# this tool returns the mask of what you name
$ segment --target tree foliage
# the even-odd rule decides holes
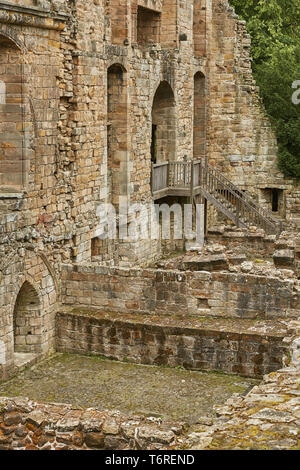
[[[283,172],[287,176],[300,178],[300,105],[293,104],[292,97],[295,91],[291,86],[295,81],[300,80],[300,15],[299,0],[230,0],[236,11],[247,23],[247,29],[251,36],[252,42],[253,72],[261,93],[267,111],[277,136],[279,149],[278,156],[279,167]]]

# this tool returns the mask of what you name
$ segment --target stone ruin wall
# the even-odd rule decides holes
[[[263,190],[267,188],[277,188],[283,190],[282,210],[279,215],[294,223],[299,225],[299,182],[284,177],[277,167],[277,145],[275,136],[271,128],[270,123],[258,94],[259,90],[253,78],[251,67],[250,44],[250,37],[246,30],[245,22],[237,18],[232,9],[224,7],[221,2],[214,2],[213,31],[218,32],[212,35],[211,48],[211,60],[209,76],[210,86],[210,116],[208,129],[208,144],[210,160],[217,165],[232,182],[256,196],[258,202],[270,210],[270,204]]]
[[[96,209],[98,204],[112,199],[112,176],[116,168],[108,168],[107,139],[107,70],[115,63],[123,70],[123,82],[126,86],[123,103],[128,111],[123,122],[127,131],[119,162],[124,171],[115,178],[115,187],[131,202],[150,202],[150,146],[152,101],[161,81],[168,82],[173,91],[176,105],[176,158],[191,157],[193,150],[193,78],[196,71],[205,75],[207,86],[207,152],[209,160],[242,186],[251,181],[247,188],[254,191],[258,181],[269,186],[275,183],[293,187],[277,173],[275,161],[275,141],[268,124],[260,127],[262,120],[249,67],[249,40],[242,22],[237,20],[225,2],[207,0],[206,36],[200,33],[197,53],[194,57],[192,45],[192,12],[190,0],[178,6],[178,23],[174,28],[174,2],[166,3],[168,13],[163,19],[166,35],[161,37],[165,44],[143,47],[136,43],[135,28],[128,11],[122,28],[114,19],[104,2],[78,0],[77,2],[47,1],[11,1],[12,8],[0,6],[0,35],[6,51],[1,55],[0,78],[20,71],[22,93],[11,91],[10,99],[18,99],[23,111],[23,124],[14,130],[10,120],[1,122],[0,152],[8,163],[12,144],[17,149],[21,138],[24,165],[22,169],[25,187],[8,187],[0,191],[0,247],[1,259],[0,338],[5,350],[5,364],[0,365],[4,377],[13,367],[13,314],[18,294],[26,281],[36,290],[41,315],[37,325],[33,315],[28,321],[34,332],[31,339],[32,350],[42,355],[54,349],[54,314],[60,301],[61,264],[90,262],[91,256],[91,242],[100,232]],[[161,254],[158,242],[143,241],[130,244],[107,244],[101,255],[103,260],[130,263],[150,262]],[[287,190],[287,214],[298,210],[298,193]],[[149,6],[152,2],[140,2],[134,7]],[[129,47],[122,40],[126,31]],[[9,139],[2,138],[9,127]],[[230,156],[243,155],[241,161]],[[256,155],[255,160],[248,159],[249,155]],[[116,36],[112,45],[112,31]],[[172,312],[176,306],[168,304]]]
[[[294,322],[285,341],[289,348],[291,357],[290,364],[278,371],[264,376],[263,381],[244,396],[233,396],[221,407],[215,407],[214,418],[210,423],[206,418],[201,424],[196,432],[192,432],[185,423],[170,422],[153,417],[127,416],[117,412],[101,411],[92,408],[80,409],[68,404],[49,404],[37,403],[25,398],[0,398],[0,450],[69,450],[74,449],[131,450],[176,449],[213,450],[211,449],[276,450],[299,449],[299,322]]]
[[[2,398],[0,400],[0,450],[121,450],[133,449],[137,450],[144,449],[170,449],[182,444],[184,436],[184,424],[169,421],[139,416],[127,416],[117,412],[101,411],[90,408],[85,410],[66,404],[47,404],[37,403],[25,398]]]
[[[189,318],[184,321],[161,322],[158,317],[150,319],[134,315],[123,320],[113,316],[77,308],[76,312],[67,310],[57,314],[56,321],[56,351],[65,353],[103,356],[110,359],[140,364],[155,365],[170,367],[182,367],[189,370],[214,371],[261,379],[264,374],[279,370],[288,351],[282,342],[287,330],[283,328],[266,329],[262,332],[259,327],[255,329],[248,325],[239,324],[239,328],[235,329],[225,321],[222,326],[216,322],[206,322],[202,319],[194,322]],[[176,326],[171,326],[173,322]]]
[[[297,281],[293,279],[281,280],[270,277],[222,272],[162,270],[152,269],[143,270],[136,268],[109,268],[98,266],[64,265],[62,275],[62,304],[70,306],[96,307],[107,311],[127,313],[179,316],[184,318],[190,315],[223,318],[275,320],[279,318],[294,319],[299,315],[299,293],[297,289]]]
[[[49,17],[55,17],[55,11],[61,12],[58,20],[41,18],[27,25],[20,12],[18,16],[2,11],[1,31],[25,46],[22,51],[25,74],[24,94],[29,103],[28,132],[28,192],[21,201],[2,199],[3,209],[19,222],[9,228],[10,239],[14,240],[16,232],[21,228],[16,247],[27,237],[36,245],[37,239],[41,250],[53,252],[53,242],[57,244],[57,260],[89,261],[91,254],[91,239],[99,233],[96,204],[110,199],[110,189],[107,166],[106,131],[106,71],[112,63],[122,64],[126,73],[128,117],[127,121],[126,166],[128,197],[132,202],[149,201],[151,197],[149,187],[150,176],[149,139],[151,123],[151,103],[159,82],[166,79],[173,88],[177,107],[176,155],[179,159],[192,154],[193,76],[198,69],[207,76],[208,109],[207,113],[208,159],[227,173],[228,166],[234,181],[243,185],[248,176],[248,169],[257,176],[262,165],[265,180],[275,166],[274,159],[263,158],[265,164],[261,165],[263,150],[274,157],[274,142],[269,131],[262,133],[262,142],[255,150],[251,147],[253,139],[243,131],[255,133],[258,111],[251,101],[256,101],[253,85],[246,91],[234,75],[233,63],[249,81],[249,43],[243,25],[222,2],[207,3],[207,30],[206,49],[201,57],[192,54],[192,18],[190,1],[179,8],[177,30],[187,35],[187,41],[175,41],[173,48],[166,50],[158,46],[143,48],[134,44],[133,23],[127,32],[133,46],[128,48],[122,44],[110,45],[112,29],[109,18],[102,2],[90,4],[78,2],[76,8],[71,2],[67,7],[65,2],[11,2],[21,5],[50,8]],[[142,258],[149,260],[161,253],[157,244],[143,241],[131,246],[107,246],[107,256],[109,260],[115,251],[120,259],[136,263]],[[247,154],[257,155],[258,162],[245,161],[242,166],[230,160],[233,147],[242,149]],[[288,212],[297,204],[297,193],[292,204],[287,201]],[[222,139],[225,118],[228,135]],[[22,216],[14,209],[22,205]],[[36,236],[36,221],[40,228]],[[254,117],[249,123],[252,108]],[[228,109],[229,119],[223,112]],[[232,117],[232,107],[237,111]],[[237,178],[232,170],[239,172]],[[224,82],[224,72],[228,79]],[[244,124],[236,124],[236,119]],[[239,37],[243,37],[243,46]]]

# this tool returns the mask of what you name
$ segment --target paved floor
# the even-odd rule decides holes
[[[256,380],[226,375],[219,373],[206,373],[161,367],[129,364],[112,361],[98,357],[63,354],[57,354],[51,358],[29,368],[22,372],[16,377],[5,383],[0,384],[0,396],[23,396],[38,401],[70,403],[84,407],[98,407],[102,409],[117,409],[125,413],[140,413],[187,421],[190,424],[195,424],[205,417],[213,418],[213,406],[222,405],[234,393],[242,394],[251,386],[257,384]]]

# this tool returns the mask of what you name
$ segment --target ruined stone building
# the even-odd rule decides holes
[[[168,203],[189,201],[190,179],[187,191],[166,188],[154,179],[155,171],[166,177],[163,168],[175,169],[175,162],[205,162],[200,171],[208,171],[212,182],[220,181],[224,191],[234,195],[233,205],[250,195],[257,206],[247,204],[259,212],[257,226],[269,213],[285,223],[300,223],[300,184],[284,178],[276,166],[276,140],[262,106],[251,71],[250,42],[245,25],[224,0],[8,0],[0,2],[0,347],[4,358],[0,366],[0,377],[6,377],[15,369],[17,353],[45,355],[55,347],[55,315],[64,297],[68,304],[93,304],[92,299],[85,303],[80,297],[80,283],[74,288],[77,293],[67,293],[64,281],[73,268],[87,273],[92,261],[95,269],[102,264],[127,267],[146,265],[163,255],[164,245],[158,240],[123,241],[98,239],[102,230],[97,209],[100,203],[117,203],[119,195],[130,203],[148,203],[154,200]],[[195,194],[205,206],[207,224],[214,225],[219,212],[232,218],[207,186],[206,193]],[[151,310],[151,286],[145,285],[150,290],[148,301],[138,308],[142,311]],[[134,295],[140,295],[138,289],[128,300],[127,309],[137,309]],[[116,310],[124,305],[123,299],[113,305]],[[93,281],[86,279],[88,293]],[[207,307],[207,300],[202,300],[202,308]],[[108,270],[101,281],[105,285]],[[111,302],[101,304],[112,309]],[[126,291],[126,282],[119,288]]]

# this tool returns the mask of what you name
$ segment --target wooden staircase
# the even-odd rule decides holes
[[[195,161],[186,161],[164,162],[153,165],[152,170],[152,192],[154,200],[167,196],[190,196],[192,202],[196,196],[202,196],[221,212],[228,218],[233,221],[236,226],[248,229],[251,225],[261,228],[268,234],[279,234],[282,230],[282,222],[274,217],[270,212],[263,208],[249,196],[238,188],[219,171],[210,165],[205,163],[200,160]]]

